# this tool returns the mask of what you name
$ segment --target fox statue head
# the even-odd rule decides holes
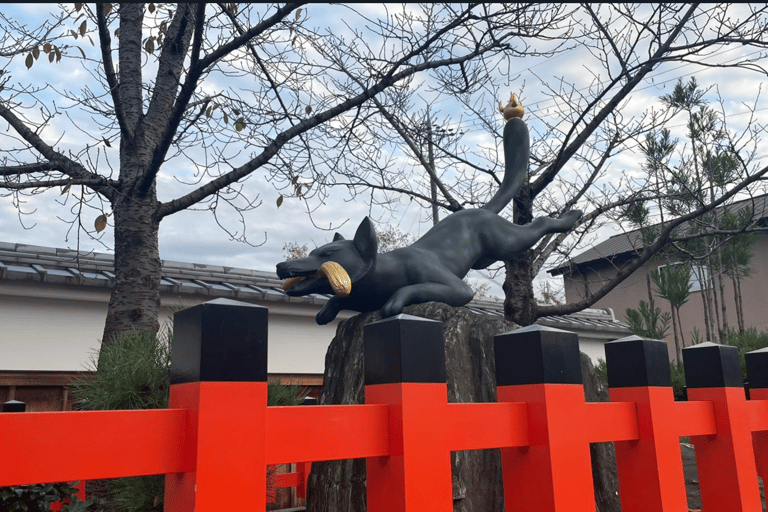
[[[368,274],[376,262],[378,244],[376,235],[372,222],[366,216],[357,229],[353,239],[348,240],[338,233],[334,235],[333,241],[311,251],[307,257],[283,262],[277,265],[277,274],[280,279],[286,279],[283,288],[288,296],[301,296],[315,293],[324,294],[350,295],[355,283]]]

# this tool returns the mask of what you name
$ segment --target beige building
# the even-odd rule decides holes
[[[639,231],[632,231],[614,236],[569,260],[566,264],[550,271],[553,276],[562,275],[564,280],[566,303],[579,302],[594,293],[634,259],[643,246],[642,238]],[[768,330],[768,267],[766,257],[768,253],[768,234],[761,236],[753,248],[754,254],[751,265],[751,275],[743,279],[741,285],[745,326],[757,328],[758,332]],[[626,308],[638,309],[640,300],[648,301],[649,272],[653,269],[674,262],[655,258],[634,272],[604,297],[597,301],[592,308],[612,308],[618,320],[626,322]],[[698,331],[701,341],[705,341],[705,327],[702,285],[696,275],[691,275],[692,292],[680,311],[680,318],[685,346],[689,346],[694,338],[694,332]],[[761,225],[766,226],[768,218],[768,195],[753,199],[732,205],[732,212],[751,205]],[[730,328],[737,328],[735,298],[731,279],[724,275],[726,314]],[[669,302],[657,296],[655,284],[650,283],[655,303],[663,312],[670,312]],[[671,356],[675,355],[671,320],[667,340]],[[703,266],[704,273],[710,270]]]
[[[12,399],[30,402],[35,410],[66,408],[70,406],[65,387],[74,376],[93,367],[89,363],[98,351],[114,275],[112,254],[80,253],[68,250],[0,242],[0,323],[3,327],[0,339],[0,403]],[[317,388],[321,385],[327,348],[334,335],[337,322],[356,313],[344,310],[332,324],[318,327],[313,318],[330,296],[288,297],[282,290],[280,281],[273,272],[189,263],[164,261],[161,285],[162,321],[170,322],[172,310],[178,306],[190,306],[221,297],[269,307],[269,328],[268,371],[271,378]],[[604,357],[603,343],[628,335],[629,330],[607,310],[588,310],[579,314],[539,320],[541,324],[580,333],[581,349],[593,358]],[[475,300],[467,306],[479,313],[498,316],[503,314],[503,303],[497,300]]]

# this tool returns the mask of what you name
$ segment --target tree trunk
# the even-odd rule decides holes
[[[122,333],[134,330],[139,330],[156,334],[159,329],[159,314],[160,294],[159,289],[161,270],[158,239],[159,223],[155,220],[156,202],[153,189],[144,200],[126,197],[115,202],[113,209],[114,226],[115,276],[102,339],[102,345],[108,344]],[[108,493],[109,481],[92,479],[86,482],[86,495],[100,507],[110,510],[108,503]]]
[[[717,306],[713,307],[713,298],[711,294],[712,290],[712,280],[707,269],[706,278],[701,280],[702,286],[702,296],[705,306],[705,319],[707,323],[707,341],[718,343],[718,339],[716,326],[718,325],[713,311]],[[704,277],[704,273],[702,270],[702,277]]]
[[[678,333],[679,328],[678,327],[679,323],[678,318],[677,311],[675,307],[671,307],[672,314],[673,330],[675,350],[675,357],[678,362],[682,360],[682,357]]]
[[[734,296],[736,307],[736,313],[739,332],[743,334],[745,331],[745,325],[743,313],[743,304],[741,291],[740,284],[740,279],[737,270],[732,279],[733,286],[734,292]]]
[[[505,262],[506,275],[503,285],[503,290],[505,294],[504,307],[506,320],[514,322],[522,326],[527,326],[533,324],[537,317],[537,305],[534,298],[532,268],[532,252],[528,251],[512,261]]]
[[[721,324],[717,290],[715,286],[715,279],[712,272],[713,266],[712,266],[709,258],[707,258],[707,265],[709,277],[708,288],[711,292],[711,303],[714,309],[709,313],[713,323],[713,337],[712,341],[716,343],[720,343],[721,333]]]
[[[532,325],[537,318],[537,304],[535,300],[533,288],[533,251],[529,250],[509,261],[505,262],[505,279],[502,287],[505,295],[504,305],[505,319],[521,326]],[[525,225],[533,220],[532,198],[530,194],[530,188],[527,179],[513,202],[513,222],[518,225]]]
[[[654,301],[653,298],[651,281],[650,272],[650,270],[646,275],[646,282],[649,301],[648,302],[650,306]]]
[[[177,101],[184,105],[187,100],[179,93],[180,81],[195,24],[195,15],[190,4],[180,4],[167,29],[154,80],[146,83],[142,77],[142,24],[144,9],[143,5],[127,4],[120,8],[120,33],[118,79],[115,112],[121,128],[119,184],[111,200],[114,226],[115,277],[102,340],[102,344],[108,344],[118,335],[135,329],[155,336],[159,328],[160,283],[161,271],[158,237],[160,217],[156,191],[156,177],[179,121],[174,112]],[[152,82],[149,93],[143,88]],[[188,75],[185,80],[194,80]]]
[[[680,308],[678,307],[677,306],[676,311],[678,327],[680,334],[680,349],[681,351],[686,347],[680,314]],[[682,360],[682,352],[680,352],[679,357],[680,355],[680,360]]]
[[[115,279],[106,319],[102,342],[108,344],[116,335],[133,330],[138,330],[155,334],[159,329],[159,318],[161,265],[158,239],[159,223],[155,217],[157,204],[152,190],[146,199],[142,200],[135,197],[119,200],[113,205],[114,221]]]
[[[703,306],[704,317],[705,325],[705,341],[712,341],[711,329],[710,326],[709,303],[709,299],[707,291],[707,284],[703,278],[703,273],[700,269],[696,271],[699,278],[699,282],[701,287],[700,292],[702,300]]]
[[[729,329],[725,296],[725,286],[722,274],[723,273],[718,270],[717,276],[719,288],[721,304],[722,316],[722,332],[726,333]],[[720,258],[718,254],[718,261]]]

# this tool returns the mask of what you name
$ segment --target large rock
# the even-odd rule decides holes
[[[501,318],[475,313],[466,308],[454,308],[438,303],[426,303],[405,308],[408,314],[442,321],[444,325],[446,369],[449,402],[496,402],[495,364],[493,350],[493,337],[497,334],[514,330],[517,326]],[[358,404],[364,402],[363,381],[363,325],[380,319],[379,313],[369,313],[356,316],[340,323],[327,354],[323,389],[320,399],[320,404]],[[503,511],[503,490],[499,450],[478,450],[452,453],[453,496],[455,512],[484,512]],[[362,512],[366,511],[365,494],[365,459],[322,462],[313,465],[310,477],[307,504],[307,512]],[[595,470],[596,494],[600,502],[598,512],[619,512],[618,506],[610,508],[602,503],[618,503],[615,482],[615,461],[601,461],[609,458],[613,446],[593,445],[593,459],[602,459],[597,466],[608,470]],[[585,372],[585,384],[592,401],[608,398],[604,387],[599,391],[599,383],[587,378]],[[582,367],[586,364],[591,372],[590,360],[582,356]],[[612,479],[606,475],[613,471]]]

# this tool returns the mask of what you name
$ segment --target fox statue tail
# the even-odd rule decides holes
[[[513,118],[506,122],[503,135],[503,142],[505,158],[505,173],[498,191],[483,208],[498,214],[508,205],[517,193],[522,185],[527,172],[530,146],[529,133],[526,123],[521,118]]]

